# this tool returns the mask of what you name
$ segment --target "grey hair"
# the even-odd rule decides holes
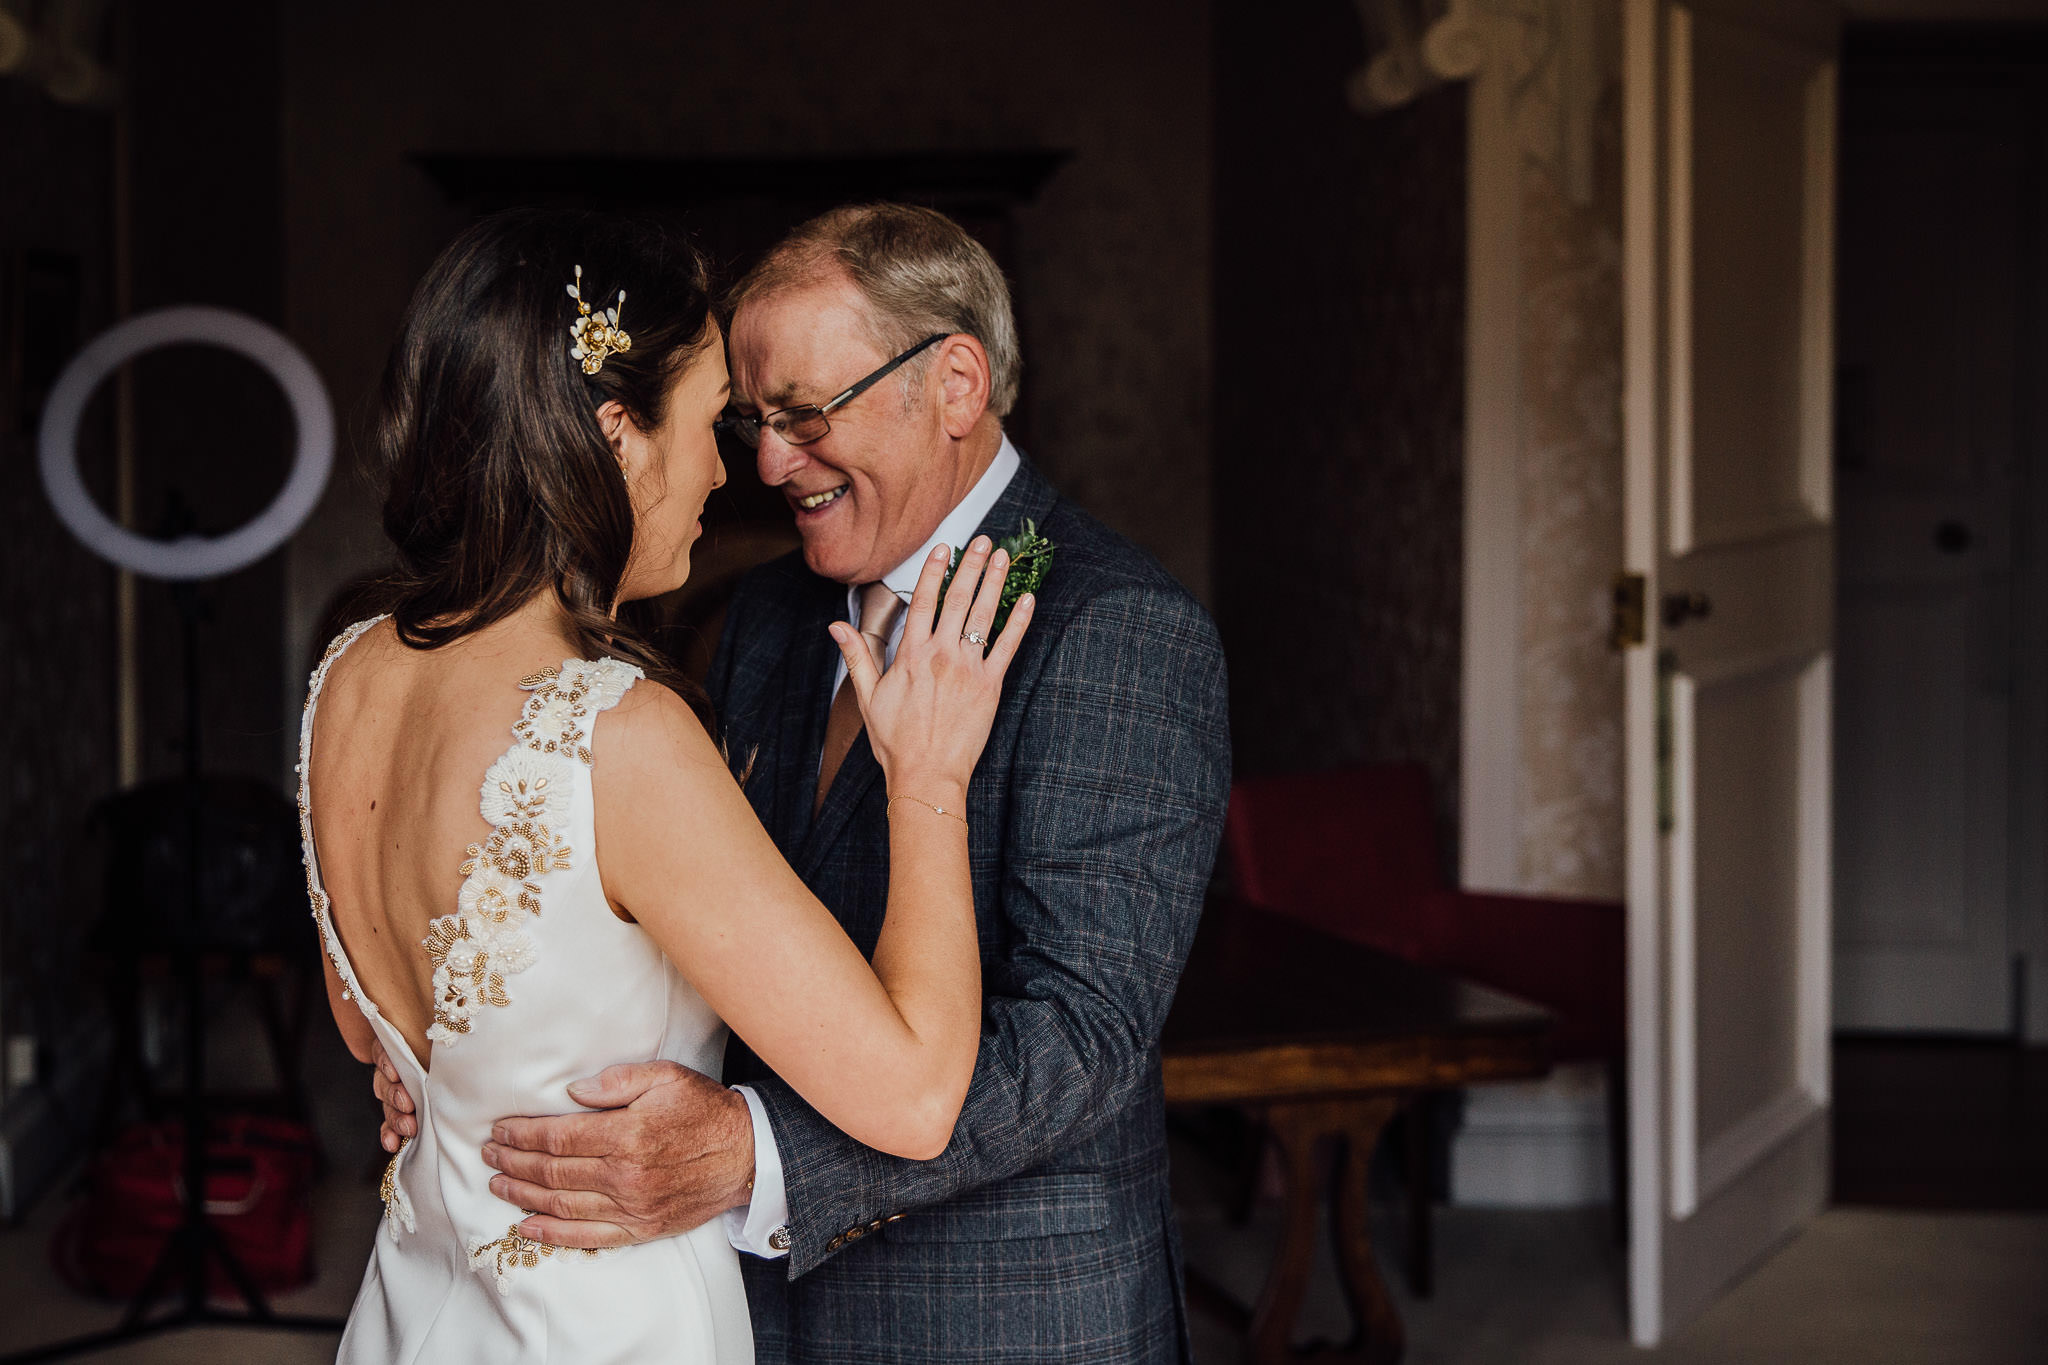
[[[891,202],[839,207],[798,226],[743,278],[728,297],[728,318],[749,299],[814,282],[842,270],[870,305],[868,322],[880,351],[891,357],[932,335],[962,333],[978,339],[987,355],[990,369],[989,410],[1002,417],[1011,413],[1018,395],[1022,363],[1008,283],[990,253],[949,217],[929,209]],[[907,363],[902,370],[907,398],[929,373],[929,352]]]

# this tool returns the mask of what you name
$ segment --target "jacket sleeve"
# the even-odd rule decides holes
[[[942,1156],[925,1163],[890,1157],[859,1144],[834,1128],[776,1078],[757,1087],[778,1141],[791,1210],[789,1274],[794,1279],[828,1258],[836,1235],[1037,1166],[1086,1139],[1131,1102],[1156,1066],[1158,1040],[1200,912],[1228,799],[1229,751],[1224,660],[1212,622],[1192,599],[1161,587],[1107,592],[1083,604],[1058,635],[1028,697],[1011,761],[994,957],[984,959],[984,1021],[975,1071],[953,1138]]]

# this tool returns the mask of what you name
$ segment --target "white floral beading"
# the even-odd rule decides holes
[[[520,681],[531,694],[513,728],[517,742],[487,770],[480,794],[480,812],[493,831],[482,843],[468,845],[456,912],[433,919],[423,943],[433,964],[434,1020],[426,1035],[435,1045],[448,1044],[472,1030],[480,1007],[506,1007],[512,999],[506,979],[530,968],[538,950],[525,925],[542,914],[542,880],[549,872],[573,866],[573,854],[562,829],[574,803],[575,761],[590,764],[588,720],[594,712],[610,709],[643,672],[611,658],[594,661],[569,660]]]

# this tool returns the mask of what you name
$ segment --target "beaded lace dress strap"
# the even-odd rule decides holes
[[[331,666],[362,635],[387,618],[381,615],[353,624],[331,642],[310,677],[303,713],[297,768],[298,784],[297,801],[309,900],[322,943],[343,984],[345,996],[357,1001],[360,1006],[373,1011],[375,1006],[365,998],[345,953],[341,949],[331,921],[329,898],[321,880],[310,815],[310,754],[312,733],[317,704]]]
[[[480,789],[479,812],[491,828],[488,837],[466,847],[456,909],[431,921],[423,943],[433,967],[434,1018],[426,1037],[437,1047],[456,1043],[482,1022],[485,1009],[509,1007],[513,998],[510,979],[537,964],[540,946],[533,935],[553,874],[573,868],[588,851],[575,848],[570,839],[579,787],[578,768],[591,764],[590,731],[595,715],[614,706],[642,674],[638,668],[613,658],[568,659],[523,678],[519,686],[529,694],[512,729],[513,741],[486,773]]]
[[[492,830],[485,840],[467,846],[456,910],[431,921],[424,945],[434,969],[434,1019],[427,1035],[437,1050],[456,1044],[486,1022],[486,1011],[513,1005],[512,978],[538,964],[542,947],[534,935],[554,875],[574,868],[580,855],[567,835],[591,815],[575,811],[578,796],[589,796],[588,780],[578,772],[592,763],[591,732],[596,715],[613,707],[643,674],[637,667],[609,657],[592,660],[568,659],[523,678],[519,686],[529,694],[512,729],[514,741],[486,773],[480,790],[479,811]],[[524,1237],[514,1221],[500,1237],[465,1242],[471,1269],[491,1276],[500,1295],[510,1295],[516,1271],[530,1270],[557,1254],[557,1248]],[[608,1252],[563,1250],[563,1255],[592,1259]]]

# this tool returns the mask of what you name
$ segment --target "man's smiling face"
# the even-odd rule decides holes
[[[877,580],[919,549],[953,505],[958,456],[949,446],[931,376],[912,374],[912,401],[906,405],[901,373],[890,376],[830,414],[831,432],[807,444],[792,446],[764,425],[756,465],[762,482],[781,491],[794,513],[808,567],[822,576],[852,585]],[[868,304],[849,278],[835,275],[745,301],[733,321],[730,342],[733,405],[739,413],[759,417],[796,404],[823,404],[892,358],[880,349],[868,323]]]

